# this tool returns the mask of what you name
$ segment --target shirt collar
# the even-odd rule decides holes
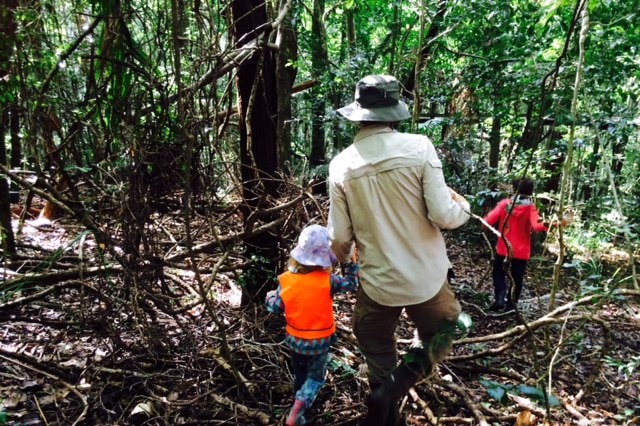
[[[511,201],[516,203],[514,204],[519,205],[523,205],[525,206],[533,204],[529,196],[521,195],[515,195],[511,197]]]
[[[381,126],[370,127],[366,127],[360,130],[356,135],[353,142],[358,142],[365,138],[376,134],[389,133],[396,132],[387,125],[379,125]]]

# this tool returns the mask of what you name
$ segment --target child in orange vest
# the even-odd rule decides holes
[[[286,334],[285,345],[290,349],[294,378],[295,402],[285,422],[287,426],[306,424],[304,412],[310,407],[325,381],[325,376],[330,356],[330,347],[337,339],[333,308],[333,296],[338,293],[356,290],[359,280],[359,265],[353,262],[343,264],[344,277],[331,273],[336,258],[331,251],[328,231],[325,227],[318,225],[310,225],[302,230],[297,246],[291,251],[288,271],[280,275],[278,288],[268,293],[266,299],[267,311],[274,313],[284,313],[286,321]]]

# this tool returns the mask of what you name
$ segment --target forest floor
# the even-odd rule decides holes
[[[20,239],[20,260],[4,264],[0,287],[0,424],[22,425],[113,424],[192,424],[281,424],[292,402],[292,379],[283,340],[283,318],[268,314],[260,304],[241,307],[237,274],[229,272],[211,273],[218,263],[217,257],[204,258],[198,268],[205,271],[206,293],[214,297],[207,303],[198,303],[199,289],[186,263],[161,265],[161,279],[151,287],[139,274],[124,288],[118,285],[128,271],[107,264],[88,235],[61,221],[43,226],[26,224]],[[452,284],[464,309],[474,320],[472,332],[457,339],[451,356],[428,378],[418,383],[401,402],[407,425],[443,424],[532,425],[617,425],[640,424],[640,295],[619,282],[627,272],[592,261],[564,268],[554,311],[548,309],[554,259],[547,251],[530,261],[518,314],[488,314],[491,301],[490,248],[474,229],[446,234],[455,274]],[[309,425],[357,425],[366,411],[364,403],[368,390],[362,358],[350,328],[353,294],[336,297],[339,341],[335,346],[326,383],[308,414]],[[408,349],[414,333],[410,323],[403,317],[397,331],[400,351]],[[28,281],[24,270],[36,271]],[[78,276],[78,265],[85,265]],[[104,273],[93,273],[94,266]]]

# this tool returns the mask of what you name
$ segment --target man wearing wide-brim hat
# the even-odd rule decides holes
[[[452,229],[462,226],[469,218],[469,204],[464,198],[448,188],[444,179],[441,162],[431,141],[425,136],[398,132],[394,129],[398,122],[410,118],[408,107],[400,98],[400,85],[393,76],[371,75],[360,80],[356,85],[354,102],[337,111],[347,119],[360,124],[360,128],[352,144],[331,161],[329,171],[330,209],[328,226],[334,251],[339,261],[348,261],[353,240],[358,249],[361,272],[361,285],[357,292],[353,318],[353,330],[366,361],[368,378],[372,394],[368,400],[368,411],[364,425],[395,425],[399,422],[398,401],[419,379],[430,373],[434,364],[444,358],[450,350],[461,308],[447,281],[447,273],[450,266],[441,229]],[[403,309],[416,327],[417,345],[409,351],[398,366],[395,330]]]

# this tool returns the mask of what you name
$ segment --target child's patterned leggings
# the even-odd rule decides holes
[[[330,357],[329,353],[314,355],[303,355],[295,352],[291,352],[291,357],[294,374],[294,386],[295,398],[304,402],[306,407],[310,407],[315,399],[319,391],[324,384],[327,367]]]

